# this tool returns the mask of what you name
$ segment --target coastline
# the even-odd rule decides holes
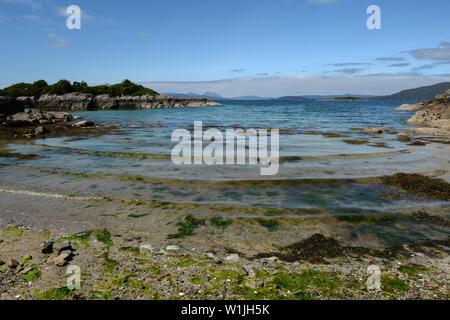
[[[288,179],[290,172],[284,173],[283,179],[270,181],[246,180],[239,173],[236,181],[205,181],[185,178],[166,179],[129,174],[115,175],[109,170],[105,174],[74,171],[69,161],[66,168],[30,166],[25,159],[14,161],[0,165],[1,236],[0,249],[0,289],[3,299],[182,299],[448,299],[448,293],[444,290],[447,279],[448,253],[448,201],[425,199],[421,196],[382,183],[379,176],[368,178],[345,177],[350,171],[342,172],[342,179],[335,172],[327,179]],[[23,137],[28,127],[17,127],[16,137],[9,135],[4,142],[14,146],[7,152],[14,157],[24,156],[21,146],[29,149],[30,162],[35,161],[31,155],[44,156],[41,161],[52,161],[52,153],[74,160],[76,155],[105,157],[110,162],[120,159],[131,159],[134,164],[152,163],[154,154],[99,151],[76,147],[76,143],[107,135],[117,140],[134,125],[109,127],[105,122],[95,120],[93,126],[66,129],[78,120],[47,124],[36,123],[31,126],[61,126],[42,135]],[[380,144],[396,142],[410,149],[409,153],[392,152],[385,144],[379,153],[380,162],[404,153],[409,173],[419,172],[432,178],[441,177],[448,181],[448,172],[439,160],[445,152],[445,141],[437,143],[431,139],[399,135],[397,128],[352,128],[346,133],[285,130],[284,136],[301,135],[302,139],[323,139],[327,141],[340,141],[350,149]],[[310,168],[325,162],[339,160],[348,165],[353,158],[356,163],[378,158],[376,153],[344,154],[340,152],[334,155],[287,157],[283,158],[287,168],[294,163],[310,164]],[[411,166],[416,148],[425,146],[406,145],[417,142],[428,144],[439,152],[424,154],[435,158],[436,162],[424,171]],[[69,264],[81,267],[83,287],[76,291],[67,291],[60,285],[66,278],[65,270]],[[49,240],[55,241],[56,247],[63,241],[69,241],[72,248],[60,267],[55,261],[61,252],[42,253],[40,245]],[[383,291],[368,290],[366,284],[368,276],[367,268],[372,265],[380,266]],[[38,140],[62,137],[69,147],[65,149]],[[154,120],[149,128],[153,136],[160,124]],[[352,166],[352,172],[367,172],[367,168]],[[8,267],[9,258],[19,262],[19,267]],[[207,193],[211,202],[199,199]],[[309,249],[292,252],[290,248],[305,248]],[[324,173],[330,174],[330,168],[325,166]],[[260,195],[269,202],[260,202]],[[277,199],[283,204],[280,208]]]

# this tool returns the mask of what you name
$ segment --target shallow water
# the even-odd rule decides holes
[[[425,146],[410,146],[398,139],[395,133],[405,128],[405,122],[413,113],[393,110],[402,102],[293,102],[271,101],[224,101],[221,107],[78,112],[81,117],[103,123],[114,123],[120,127],[119,133],[97,137],[42,139],[25,144],[11,143],[6,147],[18,153],[37,155],[41,158],[23,161],[12,158],[0,158],[0,184],[4,191],[25,190],[38,191],[44,194],[68,195],[198,204],[233,205],[255,208],[255,215],[258,208],[297,209],[296,217],[315,215],[320,216],[360,215],[364,216],[409,213],[418,208],[449,212],[449,202],[435,201],[404,195],[390,199],[382,195],[393,190],[366,178],[405,172],[430,174],[449,179],[449,144],[430,143]],[[174,129],[192,129],[195,120],[202,120],[204,129],[212,127],[222,130],[229,128],[280,128],[280,170],[276,176],[261,176],[259,167],[254,165],[173,165],[170,156],[171,148],[176,144],[169,140]],[[391,133],[376,135],[362,132],[361,128],[392,127]],[[342,140],[365,140],[367,144],[348,144]],[[346,137],[328,137],[321,133],[336,133]],[[375,147],[375,143],[384,143],[387,147]],[[428,238],[421,233],[419,239]]]

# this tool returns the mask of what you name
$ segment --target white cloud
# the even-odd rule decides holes
[[[142,84],[161,92],[181,92],[179,93],[213,91],[218,93],[225,97],[252,95],[267,97],[277,97],[288,95],[327,94],[347,94],[345,93],[380,95],[391,94],[405,89],[434,84],[439,82],[450,81],[450,75],[441,75],[427,76],[416,74],[405,74],[388,73],[384,74],[360,75],[329,75],[325,76],[311,75],[281,76],[259,77],[246,77],[209,81],[202,81],[146,82]]]
[[[48,36],[50,40],[50,42],[46,43],[46,45],[51,47],[58,48],[65,48],[69,46],[69,40],[64,38],[62,38],[53,33],[48,34]]]

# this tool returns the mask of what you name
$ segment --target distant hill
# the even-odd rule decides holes
[[[427,101],[432,100],[435,96],[443,93],[450,88],[450,82],[444,82],[433,85],[415,88],[401,91],[392,95],[384,96],[371,97],[370,100],[410,100]]]
[[[208,98],[214,100],[269,100],[273,98],[260,97],[256,96],[243,96],[228,98],[226,98],[217,93],[213,92],[206,92],[202,94],[194,93],[196,92],[178,93],[166,92],[163,94],[170,96],[177,97],[198,98]]]
[[[370,97],[375,97],[373,96],[368,95],[352,94],[347,94],[343,95],[313,95],[293,96],[284,96],[276,99],[276,100],[295,101],[305,101],[310,100],[327,99],[344,98],[353,97],[357,97],[362,99],[366,99]]]
[[[265,97],[253,96],[241,96],[237,97],[227,98],[229,100],[270,100],[274,98],[271,98]]]
[[[182,98],[180,97],[191,98],[207,98],[213,100],[221,100],[226,99],[217,93],[213,92],[206,92],[202,94],[199,94],[194,92],[182,93],[164,92],[163,94],[168,96],[177,97]]]
[[[354,94],[347,94],[343,95],[304,95],[302,96],[308,99],[330,99],[339,98],[356,97],[364,99],[370,98],[375,96],[371,95],[355,94]]]
[[[275,100],[290,101],[306,101],[311,100],[302,96],[282,96],[284,97],[280,97]]]

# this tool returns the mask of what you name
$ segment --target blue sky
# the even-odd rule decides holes
[[[253,95],[274,96],[297,94],[336,94],[340,93],[381,94],[421,85],[426,85],[450,80],[450,0],[225,0],[106,1],[100,0],[0,0],[0,34],[2,45],[0,52],[0,86],[43,79],[53,82],[63,78],[73,81],[84,80],[91,84],[119,82],[125,78],[151,86],[161,92],[215,91],[225,96]],[[71,4],[79,5],[83,13],[81,30],[67,30],[64,9]],[[367,7],[374,4],[381,8],[381,30],[370,30],[366,27]]]

